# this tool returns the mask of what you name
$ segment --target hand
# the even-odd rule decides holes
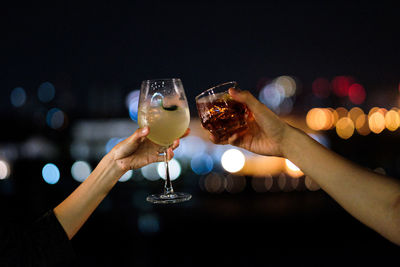
[[[110,152],[114,160],[117,164],[121,171],[127,171],[133,169],[137,169],[154,162],[164,161],[164,155],[160,154],[162,147],[152,142],[146,137],[150,131],[149,127],[145,127],[136,130],[131,136],[117,144]],[[179,138],[173,142],[173,143],[167,150],[167,157],[169,161],[174,156],[173,150],[179,146]],[[186,137],[190,132],[189,127],[181,138]]]
[[[209,139],[216,144],[229,144],[237,146],[258,154],[273,156],[283,156],[283,141],[286,130],[289,126],[284,122],[274,113],[263,104],[256,99],[249,91],[238,91],[233,88],[229,89],[229,93],[233,99],[246,105],[250,112],[247,123],[248,123],[249,129],[243,133],[231,135],[227,141],[221,142],[213,135],[210,133]]]

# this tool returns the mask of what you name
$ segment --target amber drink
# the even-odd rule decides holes
[[[236,82],[227,82],[208,89],[196,97],[196,102],[197,108],[203,127],[208,130],[220,141],[226,140],[235,133],[241,133],[247,130],[247,121],[248,111],[246,105],[238,102],[232,99],[228,92],[229,88],[238,89]]]

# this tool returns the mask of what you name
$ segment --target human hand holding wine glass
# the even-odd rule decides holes
[[[149,195],[146,200],[153,203],[161,203],[165,204],[182,202],[190,199],[191,195],[186,193],[176,192],[173,189],[169,174],[168,165],[168,149],[173,143],[177,139],[184,135],[188,127],[190,121],[190,117],[188,105],[182,83],[180,79],[160,79],[156,80],[147,80],[142,82],[139,101],[138,122],[140,127],[144,127],[149,126],[150,132],[147,136],[148,139],[160,146],[160,153],[164,153],[164,160],[166,167],[166,178],[163,193]]]

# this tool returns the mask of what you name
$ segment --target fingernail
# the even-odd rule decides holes
[[[141,133],[144,134],[147,132],[148,128],[147,126],[145,127],[141,130]]]
[[[230,93],[233,94],[237,94],[238,92],[235,88],[231,87],[229,90]]]

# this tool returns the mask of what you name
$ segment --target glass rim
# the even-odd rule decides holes
[[[230,82],[226,82],[219,84],[207,89],[195,97],[196,101],[202,96],[209,92],[210,91],[218,87],[220,87],[230,84],[234,84],[236,87],[238,83],[235,81],[228,81]]]
[[[146,83],[146,84],[154,82],[163,81],[172,81],[172,82],[176,81],[181,82],[181,79],[179,78],[161,78],[157,79],[151,79],[143,80],[142,83]]]

